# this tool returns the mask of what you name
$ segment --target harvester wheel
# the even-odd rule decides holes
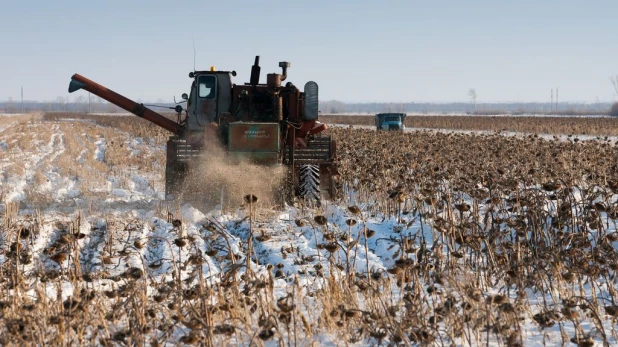
[[[302,165],[299,170],[300,176],[299,189],[300,187],[300,194],[303,199],[307,201],[314,201],[319,204],[321,199],[320,188],[320,171],[318,165]]]

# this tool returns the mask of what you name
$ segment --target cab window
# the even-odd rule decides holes
[[[198,76],[198,94],[200,98],[214,98],[216,94],[216,77],[211,75],[207,75],[203,76]]]
[[[398,122],[400,120],[398,116],[387,116],[386,118],[385,116],[385,121],[390,122]]]

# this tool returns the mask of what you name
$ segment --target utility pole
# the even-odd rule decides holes
[[[555,108],[557,112],[558,109],[558,88],[556,88],[556,104]]]
[[[22,115],[24,113],[23,98],[23,85],[21,88],[21,111]]]
[[[553,87],[551,90],[550,108],[550,112],[553,111],[553,104],[554,103],[553,99],[554,101],[553,96]]]

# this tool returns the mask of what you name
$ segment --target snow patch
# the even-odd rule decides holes
[[[105,138],[102,138],[95,142],[95,144],[97,147],[94,154],[94,159],[98,161],[103,162],[105,161],[106,141]]]

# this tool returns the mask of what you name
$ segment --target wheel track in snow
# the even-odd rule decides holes
[[[57,137],[61,135],[61,133],[56,132],[59,128],[59,124],[53,124],[51,130],[50,139],[44,147],[38,149],[37,152],[42,154],[30,163],[31,170],[27,170],[26,179],[31,180],[33,173],[41,169],[41,165],[52,157]],[[44,126],[42,125],[37,125],[37,127]],[[26,153],[22,152],[25,156]]]
[[[96,275],[104,270],[104,266],[101,255],[105,246],[105,241],[107,237],[107,223],[95,223],[95,226],[92,227],[88,235],[87,240],[85,240],[84,245],[80,251],[80,263],[82,267],[82,273],[90,275]]]
[[[160,176],[151,177],[148,173],[130,168],[124,168],[123,172],[132,171],[126,178],[130,185],[120,187],[121,193],[130,195],[131,199],[125,199],[121,196],[108,195],[109,187],[98,191],[88,186],[82,186],[82,181],[72,179],[63,175],[61,165],[65,165],[67,154],[66,137],[70,135],[72,144],[74,140],[84,148],[80,153],[71,154],[82,158],[92,152],[84,143],[89,142],[96,147],[96,142],[106,137],[88,136],[102,132],[97,129],[108,129],[98,126],[82,128],[69,123],[43,121],[36,123],[18,125],[23,126],[26,130],[18,132],[20,136],[24,136],[24,141],[30,141],[35,147],[26,149],[19,146],[18,138],[12,137],[17,145],[11,144],[14,159],[1,165],[12,165],[12,162],[23,162],[24,174],[10,176],[3,184],[3,190],[8,201],[26,201],[29,197],[29,193],[34,193],[36,197],[53,200],[53,207],[46,203],[49,208],[69,213],[79,206],[84,207],[88,201],[96,203],[100,207],[110,210],[128,211],[138,209],[155,209],[160,192],[156,191],[151,183]],[[132,144],[130,134],[121,131],[113,134],[119,136],[119,142]],[[47,140],[37,145],[32,139],[37,135],[44,134]],[[96,197],[104,193],[103,200]],[[111,169],[108,163],[104,163]]]
[[[51,171],[54,160],[64,153],[66,149],[65,144],[65,135],[61,128],[59,124],[54,124],[52,127],[52,131],[53,131],[50,142],[51,146],[51,151],[46,161],[49,165]]]
[[[35,173],[43,170],[42,165],[54,152],[54,145],[56,141],[58,125],[52,125],[50,139],[46,145],[36,148],[36,153],[25,152],[21,147],[15,147],[15,149],[19,151],[15,156],[13,160],[22,162],[25,169],[23,176],[11,180],[7,185],[11,187],[9,195],[15,196],[9,200],[22,200],[26,197],[20,198],[19,196],[23,194],[28,186],[33,187]],[[28,131],[33,133],[37,133],[36,129],[45,125],[40,124],[24,124]],[[21,134],[21,136],[26,136],[25,134]],[[27,139],[30,141],[33,139]]]
[[[146,263],[147,271],[150,275],[157,277],[169,274],[173,267],[172,260],[167,232],[169,228],[168,223],[158,218],[152,218],[152,226],[144,225],[144,227],[148,229],[143,233],[143,239],[144,247],[141,251],[142,257]]]
[[[19,123],[17,122],[19,121],[12,121],[14,122],[9,122],[9,123],[4,125],[0,125],[0,133],[2,133],[7,129]]]

